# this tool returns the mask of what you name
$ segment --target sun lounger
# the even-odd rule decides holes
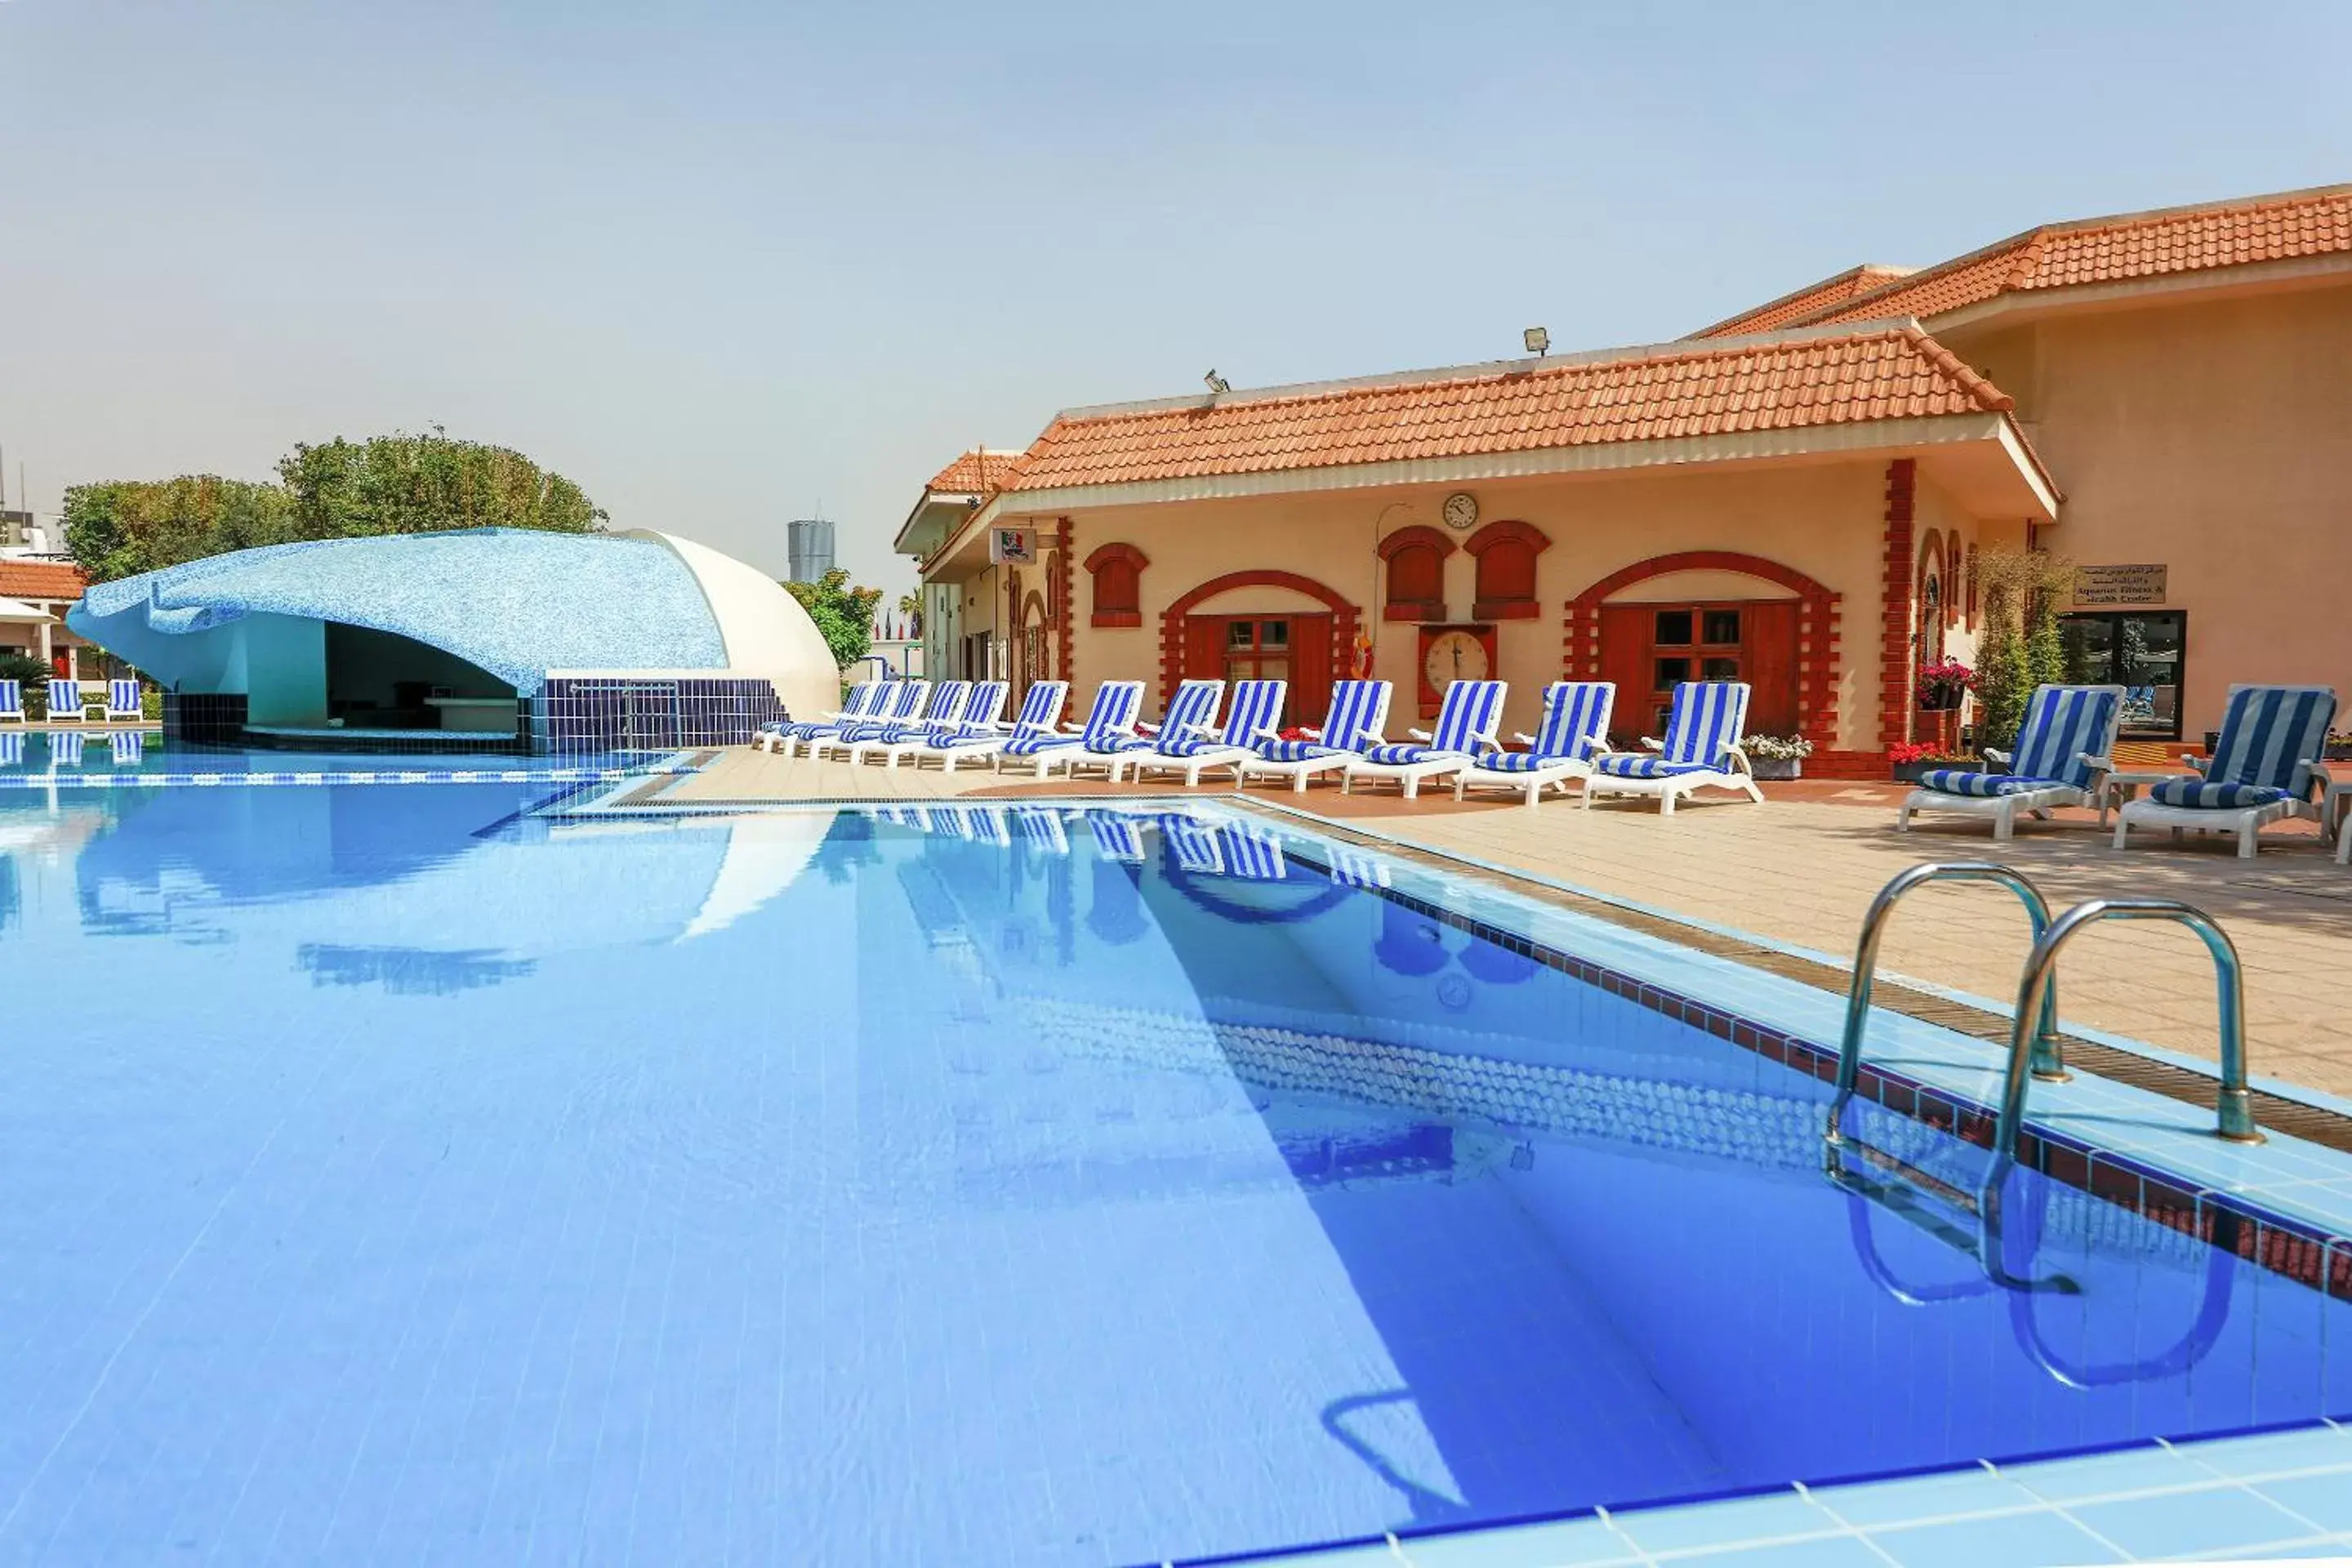
[[[1607,749],[1607,733],[1615,691],[1613,683],[1560,681],[1547,687],[1538,732],[1514,737],[1529,748],[1524,752],[1495,752],[1454,774],[1455,799],[1461,800],[1469,788],[1498,788],[1524,794],[1527,805],[1536,805],[1544,787],[1554,784],[1565,795],[1568,780],[1590,777],[1592,758]]]
[[[2337,709],[2336,692],[2328,687],[2237,685],[2231,688],[2212,757],[2183,760],[2199,772],[2156,784],[2146,797],[2125,804],[2115,831],[2113,847],[2125,848],[2131,828],[2171,828],[2176,837],[2185,829],[2234,833],[2240,858],[2253,858],[2261,827],[2295,816],[2318,820],[2321,812],[2311,797],[2326,777],[2323,763],[2327,733]]]
[[[797,721],[775,721],[762,725],[755,734],[754,745],[764,751],[782,750],[788,758],[800,742],[835,732],[842,724],[874,717],[892,697],[890,689],[897,682],[878,680],[858,683],[846,693],[843,710],[827,718]]]
[[[1007,740],[992,755],[992,768],[1001,773],[1008,763],[1027,766],[1041,778],[1047,776],[1065,756],[1089,746],[1113,752],[1121,739],[1132,739],[1142,694],[1142,682],[1134,680],[1103,681],[1097,688],[1085,725],[1074,732],[1035,734]]]
[[[68,679],[50,679],[47,683],[47,721],[53,724],[82,722],[86,717],[79,680]]]
[[[1606,752],[1596,759],[1583,786],[1583,804],[1588,809],[1597,795],[1656,795],[1662,815],[1672,815],[1677,799],[1702,788],[1738,789],[1760,805],[1763,798],[1751,775],[1747,759],[1739,745],[1751,689],[1745,682],[1681,682],[1675,689],[1664,738],[1643,738],[1654,753]]]
[[[829,748],[840,751],[853,765],[861,763],[870,756],[885,754],[898,746],[919,742],[933,731],[952,729],[964,720],[974,683],[960,680],[940,681],[931,690],[927,707],[920,715],[903,721],[861,728],[856,740],[849,739],[846,731],[831,742],[818,742],[815,750]]]
[[[1118,783],[1128,755],[1155,750],[1186,738],[1205,735],[1213,725],[1225,689],[1223,680],[1203,679],[1181,680],[1159,724],[1138,723],[1138,733],[1116,739],[1107,749],[1097,749],[1090,744],[1064,754],[1060,763],[1074,778],[1080,768],[1101,769],[1109,782]]]
[[[1415,798],[1420,782],[1471,765],[1496,748],[1496,734],[1507,686],[1500,680],[1454,680],[1447,686],[1433,731],[1408,731],[1423,743],[1374,744],[1349,762],[1340,780],[1344,794],[1360,779],[1392,779],[1399,783],[1404,798]]]
[[[888,697],[874,714],[862,720],[846,721],[818,734],[802,739],[801,744],[809,757],[822,757],[828,750],[844,750],[861,741],[878,736],[897,727],[921,719],[934,695],[933,683],[921,678],[894,681]]]
[[[1923,775],[1898,811],[1897,830],[1907,831],[1915,811],[1936,810],[1992,817],[1996,840],[2011,839],[2019,813],[2043,815],[2054,807],[2091,805],[2100,776],[2114,768],[2111,755],[2122,716],[2124,689],[2120,685],[2051,686],[2038,687],[2031,697],[2013,754],[1987,749],[1984,757],[2004,771],[1934,770]]]
[[[1392,689],[1391,681],[1376,679],[1349,679],[1333,685],[1328,714],[1321,729],[1304,729],[1305,740],[1266,739],[1253,747],[1254,756],[1237,770],[1243,782],[1258,777],[1290,779],[1295,793],[1304,793],[1309,779],[1318,773],[1342,770],[1370,746],[1381,744]]]
[[[901,739],[882,742],[878,748],[888,769],[895,770],[901,759],[934,754],[931,749],[960,738],[996,738],[1008,732],[1001,721],[1009,689],[1008,682],[993,680],[973,683],[968,692],[961,716],[951,722],[929,722]]]
[[[1217,736],[1198,732],[1172,737],[1164,731],[1151,749],[1131,750],[1114,762],[1109,776],[1118,783],[1122,767],[1131,768],[1139,780],[1151,772],[1181,772],[1188,787],[1197,786],[1202,772],[1208,767],[1233,766],[1238,783],[1241,766],[1255,755],[1254,745],[1276,736],[1288,683],[1282,679],[1245,679],[1236,683],[1225,722]]]
[[[144,718],[139,681],[134,679],[114,679],[108,682],[104,715],[104,721],[110,724],[142,722]]]
[[[21,681],[16,679],[0,680],[0,724],[22,726],[27,722],[27,717],[24,705]]]
[[[919,765],[925,756],[938,759],[945,773],[952,773],[961,761],[987,761],[1013,741],[1029,741],[1062,735],[1057,724],[1069,689],[1066,681],[1034,681],[1027,691],[1020,712],[1009,730],[992,720],[983,724],[966,723],[956,734],[935,734],[905,752]],[[1001,698],[995,710],[1001,711]]]

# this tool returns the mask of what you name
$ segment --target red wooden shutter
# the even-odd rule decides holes
[[[1752,602],[1742,606],[1745,636],[1742,652],[1745,676],[1752,689],[1746,731],[1752,734],[1789,735],[1797,732],[1799,723],[1797,637],[1799,605],[1793,601]]]
[[[1601,679],[1615,682],[1616,693],[1611,719],[1612,742],[1623,748],[1638,748],[1641,736],[1654,733],[1651,651],[1654,625],[1653,605],[1601,605],[1600,621]]]
[[[1290,616],[1290,687],[1285,724],[1320,724],[1328,712],[1334,675],[1332,639],[1334,634],[1333,616],[1327,615]]]

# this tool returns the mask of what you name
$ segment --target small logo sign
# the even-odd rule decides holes
[[[1036,529],[1024,527],[1004,527],[991,530],[990,560],[992,564],[1030,565],[1038,562]]]

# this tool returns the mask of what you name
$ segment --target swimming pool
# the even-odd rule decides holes
[[[61,803],[0,801],[0,967],[9,1001],[0,1115],[0,1556],[28,1561],[1142,1563],[1289,1545],[2352,1414],[2352,1305],[2029,1171],[2013,1178],[2007,1266],[2034,1289],[1992,1288],[1966,1247],[1969,1215],[1927,1198],[1876,1202],[1823,1178],[1819,1080],[1528,944],[1499,943],[1431,908],[1409,870],[1211,817],[1123,817],[1058,809],[564,819],[532,814],[545,785],[97,791]],[[1870,1138],[1963,1187],[1980,1152],[1867,1106]]]
[[[360,752],[310,752],[169,743],[159,732],[141,730],[43,731],[0,727],[0,789],[25,788],[47,791],[225,783],[315,785],[322,784],[574,781],[609,777],[616,772],[660,767],[667,752],[568,752],[560,757],[447,751],[371,753]]]

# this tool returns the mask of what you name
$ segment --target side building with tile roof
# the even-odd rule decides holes
[[[1617,681],[1617,738],[1635,744],[1680,677],[1738,677],[1755,688],[1750,730],[1812,739],[1815,773],[1883,777],[1892,744],[1952,735],[1952,718],[1918,710],[1916,668],[1941,654],[1972,659],[1979,618],[1973,562],[1986,549],[2053,547],[2090,568],[2068,635],[2084,674],[2129,685],[2140,739],[2196,740],[2233,681],[2352,679],[2352,624],[2327,599],[2352,574],[2352,378],[2332,374],[2352,355],[2352,187],[2041,229],[1935,268],[1851,268],[1675,343],[1064,411],[1021,454],[964,455],[931,482],[898,539],[956,626],[938,668],[1076,680],[1075,709],[1102,679],[1144,679],[1161,700],[1181,678],[1280,673],[1293,683],[1288,722],[1318,722],[1332,679],[1366,669],[1396,682],[1392,734],[1424,719],[1456,665],[1487,666],[1512,684],[1505,730],[1532,729],[1545,685],[1562,677]]]
[[[101,651],[89,646],[65,626],[65,616],[89,585],[86,575],[71,563],[0,555],[0,651],[37,658],[59,677],[102,679],[113,670]]]

